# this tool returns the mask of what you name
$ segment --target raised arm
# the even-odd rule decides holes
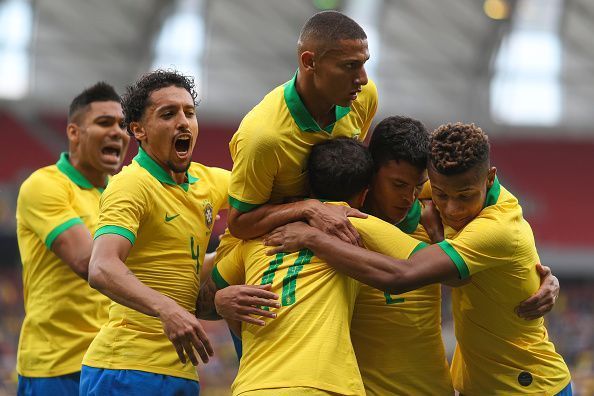
[[[203,362],[207,362],[214,353],[209,341],[197,318],[179,305],[172,299],[143,284],[124,263],[131,248],[130,242],[122,236],[113,234],[105,234],[97,238],[94,243],[89,267],[89,284],[116,302],[150,316],[157,317],[161,320],[165,333],[174,346],[182,363],[186,364],[186,354],[194,366],[199,362],[193,349],[197,351]]]

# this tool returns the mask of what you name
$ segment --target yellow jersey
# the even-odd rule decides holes
[[[245,116],[229,145],[234,165],[232,172],[229,193],[230,204],[239,211],[246,212],[265,203],[281,203],[288,197],[308,196],[306,163],[312,146],[323,141],[338,137],[352,137],[363,141],[377,109],[377,90],[374,83],[370,80],[350,107],[335,106],[336,122],[323,129],[316,123],[304,105],[295,87],[297,73],[293,79],[273,90]]]
[[[99,221],[95,238],[105,234],[118,234],[128,239],[133,246],[126,260],[127,266],[142,283],[171,298],[188,311],[194,313],[200,283],[199,274],[215,217],[220,208],[226,205],[229,174],[226,170],[208,167],[192,162],[186,174],[187,182],[178,184],[140,147],[139,152],[132,163],[114,177],[101,198]],[[173,345],[164,333],[160,320],[119,304],[112,301],[109,311],[109,319],[92,342],[83,360],[84,365],[98,368],[138,370],[196,380],[198,376],[191,362],[181,363]]]
[[[454,387],[464,395],[507,395],[532,394],[555,395],[570,383],[570,373],[562,357],[556,352],[553,344],[549,341],[543,318],[528,321],[517,316],[514,309],[520,302],[528,298],[540,288],[540,278],[535,268],[539,260],[532,231],[528,223],[523,219],[521,207],[514,196],[499,184],[498,178],[488,192],[484,208],[475,219],[458,232],[451,229],[446,229],[446,240],[438,244],[457,266],[461,278],[472,277],[469,284],[453,289],[452,299],[456,337],[458,342],[452,363],[451,371]]]
[[[441,284],[433,284],[398,295],[392,295],[367,285],[362,285],[355,305],[351,328],[351,337],[367,395],[453,395],[454,391],[441,335]],[[420,222],[421,204],[417,199],[405,218],[396,227],[417,240],[430,243],[429,238]],[[383,235],[393,233],[395,226],[386,222],[378,223],[374,235]],[[371,243],[366,242],[367,247],[372,248]],[[369,238],[375,238],[370,233]]]
[[[38,170],[22,183],[18,197],[16,214],[18,243],[23,267],[23,277],[25,316],[21,330],[17,355],[17,373],[27,377],[55,377],[80,371],[83,356],[89,345],[107,318],[108,298],[89,287],[88,283],[77,275],[51,251],[52,244],[60,234],[77,224],[84,224],[91,233],[95,231],[99,210],[101,190],[96,188],[79,172],[71,164],[67,153],[63,153],[56,164]]]
[[[268,248],[257,241],[244,242],[218,263],[213,272],[213,278],[220,288],[230,284],[261,284],[272,283],[274,292],[280,294],[282,307],[277,310],[278,317],[274,320],[264,319],[267,323],[264,327],[242,324],[243,353],[238,376],[234,385],[234,395],[257,389],[294,387],[306,386],[345,395],[365,394],[359,375],[356,359],[349,339],[349,325],[356,296],[360,286],[356,281],[336,272],[306,250],[288,255],[279,254],[274,257],[264,255]],[[382,247],[400,258],[406,258],[423,244],[396,230],[398,239],[375,238],[387,223],[369,215],[367,219],[350,218],[366,243],[369,236],[380,240],[373,246]]]

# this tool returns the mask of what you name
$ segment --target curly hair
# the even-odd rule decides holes
[[[449,175],[462,173],[478,165],[489,163],[489,154],[490,146],[487,135],[478,127],[473,124],[464,124],[459,122],[457,123],[448,123],[437,128],[431,135],[430,148],[430,159],[433,166],[438,172],[445,175]]]
[[[346,201],[352,198],[369,185],[373,172],[373,161],[367,148],[357,140],[344,137],[333,139],[314,145],[308,160],[307,167],[311,192],[316,198],[337,201]]]
[[[369,145],[369,149],[373,159],[376,171],[387,162],[392,160],[399,161],[403,160],[420,169],[426,168],[429,149],[429,134],[423,123],[415,119],[403,116],[393,116],[384,119],[374,129]]]
[[[128,133],[132,135],[129,127],[130,123],[139,121],[142,117],[146,109],[150,104],[150,96],[152,92],[167,87],[174,86],[185,89],[191,96],[196,106],[197,93],[195,90],[195,84],[193,78],[182,74],[174,70],[168,70],[158,69],[140,77],[136,82],[128,86],[125,93],[122,98],[122,105],[125,117],[125,122],[128,127]]]

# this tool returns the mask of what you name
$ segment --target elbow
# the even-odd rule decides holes
[[[104,290],[106,283],[106,275],[104,271],[102,271],[101,266],[96,263],[90,262],[87,278],[90,287],[99,291]]]
[[[89,259],[87,256],[86,258],[80,259],[70,263],[71,268],[78,276],[86,281],[88,280],[88,275]]]
[[[380,289],[391,294],[399,294],[407,291],[410,289],[406,281],[406,275],[398,271],[396,272],[392,272],[388,274],[381,279],[379,283]]]

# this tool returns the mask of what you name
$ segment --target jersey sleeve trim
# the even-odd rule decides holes
[[[424,242],[420,242],[412,251],[409,256],[409,258],[413,255],[418,251],[430,245]]]
[[[218,270],[216,266],[212,269],[211,277],[213,281],[217,287],[217,289],[222,289],[228,287],[229,285],[223,278]]]
[[[459,271],[460,279],[466,279],[470,275],[469,270],[463,258],[447,240],[442,241],[437,244],[450,258],[454,263]]]
[[[73,226],[79,224],[84,224],[82,220],[78,217],[69,220],[59,225],[52,230],[48,235],[45,240],[45,244],[48,249],[51,249],[51,247],[56,238],[62,233]]]
[[[123,227],[114,225],[106,225],[101,227],[95,232],[94,239],[97,239],[99,236],[107,234],[116,234],[121,236],[129,240],[133,246],[135,242],[135,237],[134,233],[127,229]]]
[[[241,212],[248,212],[262,205],[260,204],[252,204],[241,201],[229,195],[229,202],[230,206],[236,209]]]

